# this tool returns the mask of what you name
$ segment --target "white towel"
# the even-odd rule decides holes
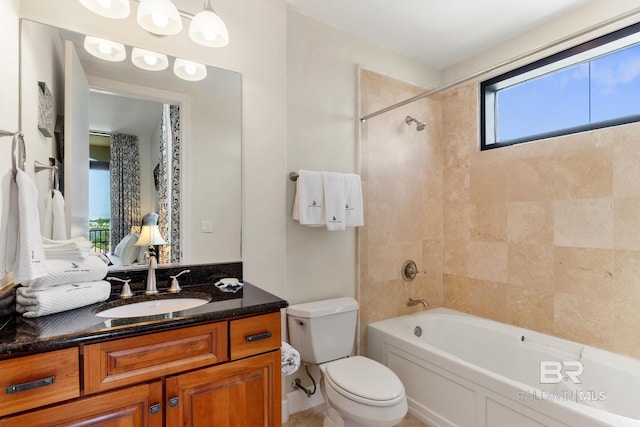
[[[44,217],[41,222],[42,226],[42,236],[49,239],[58,240],[66,240],[67,238],[65,213],[64,208],[64,198],[62,194],[59,190],[53,190],[51,197],[47,197],[45,204],[45,210]]]
[[[95,281],[104,279],[108,271],[108,266],[100,256],[89,256],[84,259],[80,260],[46,259],[46,264],[48,272],[47,276],[28,283],[28,287],[32,290],[41,290],[47,288],[66,284]]]
[[[298,351],[289,344],[285,342],[281,342],[281,373],[285,375],[290,375],[297,371],[301,363],[300,359],[300,355]]]
[[[22,283],[42,277],[47,275],[42,239],[41,241],[40,220],[37,207],[38,199],[38,194],[36,186],[23,170],[17,169],[14,178],[12,170],[8,172],[3,181],[3,212],[2,225],[0,229],[0,257],[3,261],[0,265],[0,273],[3,277],[8,271],[13,271],[15,283]]]
[[[330,172],[322,172],[324,191],[324,200],[327,230],[336,231],[345,230],[345,194],[344,175],[340,173]]]
[[[361,178],[356,174],[344,174],[345,184],[345,225],[349,227],[364,226],[363,213],[363,202]]]
[[[89,282],[70,284],[58,286],[43,290],[35,291],[27,287],[19,287],[16,292],[16,311],[23,314],[24,317],[38,317],[61,312],[97,303],[108,299],[111,291],[111,284],[107,281],[96,281],[94,282]]]
[[[326,222],[325,219],[325,212],[323,207],[324,197],[322,173],[310,171],[300,170],[298,173],[298,178],[296,182],[296,191],[292,216],[294,220],[299,221],[301,225],[314,226],[324,226]]]
[[[47,259],[55,259],[78,260],[86,258],[89,254],[91,249],[91,242],[83,237],[79,237],[67,240],[52,240],[42,237],[45,255]]]

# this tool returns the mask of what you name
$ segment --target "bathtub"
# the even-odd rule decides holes
[[[640,427],[640,361],[577,343],[443,308],[422,312],[369,324],[367,330],[368,356],[390,367],[399,377],[405,386],[410,412],[431,426],[492,427],[566,426],[579,427],[613,426],[620,427]]]

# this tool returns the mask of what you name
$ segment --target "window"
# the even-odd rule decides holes
[[[640,23],[638,23],[488,80],[481,83],[481,150],[488,149],[610,126],[640,121]]]

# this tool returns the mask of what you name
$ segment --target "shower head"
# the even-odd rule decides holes
[[[416,123],[416,130],[418,131],[422,131],[425,129],[426,125],[426,123],[424,122],[420,122],[414,118],[410,116],[406,116],[405,121],[407,125],[411,125],[412,121]]]

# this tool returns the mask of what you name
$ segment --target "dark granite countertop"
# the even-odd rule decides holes
[[[29,319],[16,314],[0,318],[0,359],[20,356],[105,340],[130,336],[245,316],[277,311],[288,306],[286,301],[249,283],[244,282],[244,286],[235,292],[223,292],[214,285],[214,281],[186,285],[181,283],[183,289],[180,294],[167,294],[165,284],[159,281],[160,295],[146,298],[188,297],[194,293],[207,294],[212,301],[198,307],[167,314],[119,319],[99,317],[95,314],[107,306],[118,305],[121,300],[115,292],[108,301],[52,315]],[[143,284],[132,283],[132,287],[138,296]],[[216,282],[220,278],[209,277]],[[121,286],[114,286],[118,292]]]

